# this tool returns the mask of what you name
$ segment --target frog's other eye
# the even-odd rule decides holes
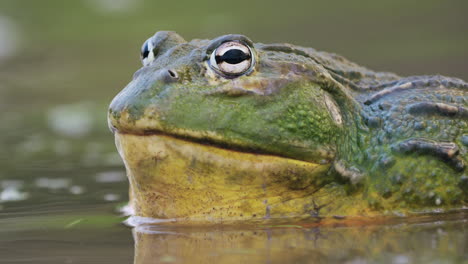
[[[154,50],[155,46],[154,48],[153,38],[148,38],[150,39],[146,40],[142,46],[141,51],[141,59],[143,66],[147,66],[153,62],[155,58]]]
[[[209,64],[215,71],[219,72],[227,77],[233,78],[244,74],[248,72],[252,68],[253,64],[253,58],[251,48],[239,42],[235,41],[229,41],[222,44],[213,51],[211,55]]]

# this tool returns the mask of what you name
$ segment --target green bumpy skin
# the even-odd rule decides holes
[[[118,149],[125,163],[130,181],[130,203],[136,215],[158,218],[217,221],[258,218],[325,216],[365,216],[465,208],[468,203],[468,177],[466,171],[468,139],[468,84],[459,79],[437,76],[400,77],[394,74],[370,71],[337,55],[288,44],[255,44],[242,35],[228,35],[212,40],[193,40],[188,42],[174,32],[161,31],[152,37],[155,59],[135,73],[134,78],[122,92],[114,98],[109,110],[109,125],[115,133]],[[234,78],[226,78],[209,66],[210,54],[222,44],[230,41],[238,42],[250,47],[255,62],[251,71]]]

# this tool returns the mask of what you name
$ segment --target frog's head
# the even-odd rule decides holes
[[[110,128],[116,133],[118,145],[131,179],[133,200],[139,214],[161,217],[177,217],[202,214],[203,210],[226,206],[227,200],[233,198],[247,202],[247,198],[233,196],[230,191],[240,191],[241,186],[252,185],[253,190],[243,192],[256,202],[239,205],[235,211],[236,216],[269,208],[268,215],[273,214],[267,198],[291,190],[300,190],[308,192],[319,189],[337,155],[339,138],[350,117],[343,109],[353,105],[352,99],[330,75],[326,68],[315,59],[287,44],[266,45],[253,43],[247,37],[240,35],[227,35],[211,40],[195,40],[188,42],[175,33],[166,31],[157,33],[143,44],[141,55],[143,67],[135,73],[133,80],[111,103],[109,113]],[[285,205],[277,206],[279,215],[289,212],[303,213],[310,200],[294,205],[302,209],[292,209]],[[191,187],[194,191],[189,199],[196,200],[197,192],[206,197],[208,189],[213,192],[211,198],[204,197],[195,202],[182,201]],[[160,208],[148,208],[149,198],[159,202]],[[265,190],[274,190],[275,194],[265,194]],[[294,197],[304,195],[297,192]]]
[[[329,163],[335,156],[337,135],[343,124],[343,117],[338,105],[330,91],[333,82],[328,79],[329,74],[323,67],[312,59],[287,51],[287,45],[270,45],[254,44],[248,38],[241,35],[226,35],[210,41],[195,40],[188,42],[174,32],[158,32],[144,43],[142,49],[142,61],[144,66],[136,72],[132,81],[112,102],[109,113],[111,128],[121,133],[140,134],[161,134],[211,144],[230,149],[269,154],[316,163]]]

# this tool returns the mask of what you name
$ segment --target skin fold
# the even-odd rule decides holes
[[[117,148],[125,163],[130,183],[130,204],[135,215],[147,217],[191,221],[221,221],[300,217],[334,217],[397,215],[419,212],[430,212],[464,208],[468,202],[468,178],[466,171],[468,136],[468,84],[459,79],[440,76],[400,77],[391,73],[375,72],[353,63],[338,55],[287,44],[260,44],[240,35],[226,35],[213,40],[193,40],[188,42],[174,32],[161,31],[145,42],[142,53],[144,66],[136,72],[132,81],[112,101],[108,114],[109,126],[115,135]],[[252,66],[237,76],[223,71],[224,67],[231,70],[240,61]],[[228,52],[231,44],[242,45],[244,54],[238,51],[223,54],[225,46]],[[222,64],[224,60],[232,64]]]

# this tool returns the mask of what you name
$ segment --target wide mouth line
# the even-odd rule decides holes
[[[114,128],[116,130],[113,132],[120,134],[127,134],[137,136],[162,136],[171,138],[205,146],[216,148],[228,151],[233,151],[248,154],[268,156],[279,158],[294,160],[307,163],[318,164],[312,161],[294,158],[294,157],[283,155],[279,153],[241,145],[229,143],[207,137],[199,138],[191,136],[183,135],[172,133],[168,133],[155,129],[145,130],[140,132],[130,131],[120,131]]]

